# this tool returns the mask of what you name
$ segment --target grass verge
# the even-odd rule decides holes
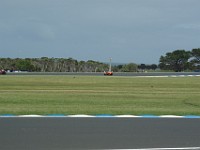
[[[154,78],[122,77],[86,76],[0,76],[0,114],[14,114],[18,115],[23,114],[38,114],[42,115],[51,114],[63,114],[67,115],[72,114],[88,114],[92,115],[99,114],[111,114],[116,115],[125,114],[140,115],[144,114],[165,115],[169,114],[172,115],[200,115],[200,77],[181,77],[175,78],[171,77],[165,78]]]

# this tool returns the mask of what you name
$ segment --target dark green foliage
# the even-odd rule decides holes
[[[26,71],[30,71],[34,70],[34,66],[31,64],[31,60],[29,59],[19,59],[16,63],[16,68],[17,70]]]
[[[17,70],[24,71],[43,72],[101,72],[106,71],[109,69],[109,65],[107,64],[91,60],[85,61],[78,61],[72,58],[54,58],[43,57],[39,58],[25,58],[27,59],[17,58],[13,59],[9,58],[0,58],[0,68],[13,71]],[[117,66],[113,66],[112,71],[117,72],[136,72],[137,70],[137,65],[133,63],[128,63],[130,64],[126,64]]]
[[[9,58],[0,58],[0,68],[13,71],[18,70],[23,71],[50,72],[102,72],[108,68],[108,65],[103,63],[98,62],[89,60],[88,62],[82,61],[78,62],[78,61],[72,58],[53,58],[44,57],[40,58],[25,58],[27,59],[17,58],[13,59]]]
[[[136,72],[137,70],[137,65],[133,63],[128,63],[130,64],[126,64],[122,66],[122,72]]]
[[[196,48],[198,49],[193,49],[191,53],[197,63],[198,62],[200,61],[200,48]]]
[[[155,64],[148,65],[144,64],[140,64],[139,66],[138,64],[138,69],[141,70],[155,70],[159,67]]]
[[[199,48],[197,49],[193,49],[192,51],[180,50],[174,50],[176,51],[166,53],[166,55],[160,57],[160,61],[159,65],[160,69],[165,70],[172,70],[178,72],[186,70],[195,70],[199,68],[200,58],[200,50]]]

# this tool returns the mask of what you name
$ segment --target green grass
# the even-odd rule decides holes
[[[0,114],[39,114],[43,115],[48,114],[92,114],[90,115],[99,114],[112,114],[116,115],[125,114],[141,115],[144,114],[165,115],[169,114],[176,115],[200,115],[200,77],[156,78],[119,77],[91,76],[46,76],[0,76]]]

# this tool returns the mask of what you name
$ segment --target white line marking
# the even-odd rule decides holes
[[[172,115],[161,115],[158,117],[165,118],[184,118],[184,116],[180,116]]]
[[[41,115],[19,115],[19,117],[44,117]]]
[[[139,118],[141,116],[131,115],[117,115],[114,117],[123,118]]]
[[[69,115],[66,117],[75,117],[73,118],[78,117],[82,117],[84,118],[87,117],[85,118],[90,117],[94,117],[96,116],[88,115],[81,114],[77,115]]]
[[[176,119],[180,118],[184,118],[187,119],[191,118],[196,119],[200,119],[200,116],[184,116],[168,115],[162,115],[158,116],[150,115],[140,115],[142,116],[134,115],[103,115],[105,114],[99,115],[89,115],[83,114],[71,115],[57,114],[41,115],[32,114],[30,115],[0,115],[0,118],[11,118],[28,117],[34,117],[32,118],[39,117],[49,117],[47,118],[56,117],[66,118],[70,117],[85,118],[98,117],[102,117],[106,118],[104,117],[119,118],[178,118]]]

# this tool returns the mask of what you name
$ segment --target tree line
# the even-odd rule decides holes
[[[0,58],[0,69],[9,70],[10,72],[17,71],[39,72],[99,72],[108,71],[109,67],[109,64],[91,60],[85,61],[79,61],[75,59],[71,58],[54,58],[42,57],[40,58]],[[137,70],[137,65],[133,63],[129,63],[131,64],[127,64],[115,66],[112,67],[112,70],[116,72],[136,72]]]
[[[75,59],[71,58],[54,58],[43,57],[39,58],[0,58],[0,69],[8,70],[13,71],[20,70],[20,71],[43,72],[100,72],[107,71],[109,67],[109,64],[91,60],[85,61],[79,61]],[[167,52],[166,54],[161,56],[158,65],[154,64],[138,64],[132,63],[116,65],[112,66],[112,71],[117,72],[142,72],[148,70],[155,70],[159,68],[159,69],[163,70],[180,72],[181,71],[200,71],[200,48],[195,48],[197,49],[192,49],[191,51],[183,50],[175,50],[171,52]]]
[[[113,66],[113,71],[116,72],[142,72],[150,70],[155,71],[158,67],[158,65],[154,64],[149,64],[151,65],[147,64],[141,64],[130,63],[122,65],[117,65]]]
[[[54,58],[43,57],[39,58],[0,58],[0,69],[3,69],[7,71],[9,70],[11,72],[16,71],[20,71],[39,72],[99,72],[108,71],[109,67],[109,64],[91,60],[85,61],[79,61],[75,59],[71,58]],[[138,68],[138,65],[134,63],[128,63],[130,64],[116,65],[112,66],[112,71],[117,72],[136,72]]]
[[[162,70],[170,70],[178,72],[189,70],[187,71],[199,71],[200,69],[200,48],[195,48],[190,51],[184,50],[175,50],[172,52],[167,52],[165,56],[161,56],[159,62],[159,68]]]
[[[12,72],[13,71],[18,71],[18,70],[22,71],[41,72],[101,72],[107,69],[108,67],[108,65],[103,63],[91,60],[85,61],[78,61],[72,58],[54,58],[42,57],[40,58],[12,58],[0,58],[0,69],[9,70]]]

